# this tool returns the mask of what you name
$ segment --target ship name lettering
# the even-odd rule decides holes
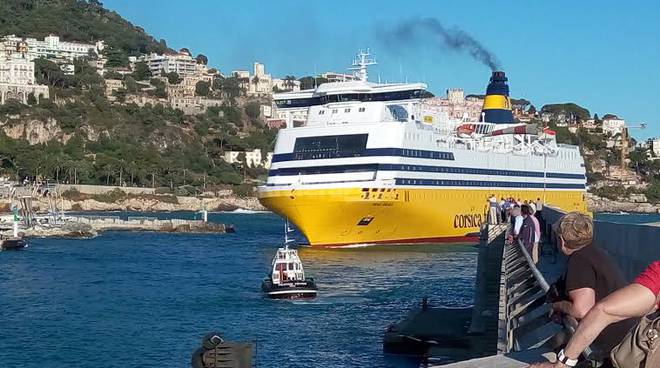
[[[459,214],[454,216],[454,228],[471,228],[480,226],[483,221],[483,216],[480,214]]]

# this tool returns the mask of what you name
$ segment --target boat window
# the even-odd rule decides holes
[[[354,134],[350,135],[337,135],[331,136],[303,137],[297,138],[294,147],[293,155],[295,160],[312,159],[346,157],[352,157],[361,156],[366,148],[368,134]]]
[[[294,270],[294,265],[293,263],[289,263],[288,266],[288,270]]]
[[[336,114],[338,110],[337,109],[333,109],[331,112],[332,114]]]
[[[364,107],[360,107],[358,111],[361,112],[365,112],[365,108]]]
[[[399,105],[388,105],[387,107],[390,113],[395,120],[400,122],[404,122],[408,120],[408,114],[407,110],[403,107]]]
[[[320,110],[318,114],[321,115],[323,115],[325,112],[325,110]]]
[[[350,113],[351,109],[350,108],[346,108],[344,111],[344,113]]]
[[[315,106],[334,102],[357,101],[391,101],[412,99],[429,98],[435,95],[425,90],[417,89],[419,90],[413,90],[373,93],[352,93],[336,95],[327,95],[315,97],[300,98],[281,100],[275,100],[275,103],[278,108],[289,108]]]

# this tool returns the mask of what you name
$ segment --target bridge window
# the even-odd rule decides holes
[[[294,147],[294,158],[299,160],[304,159],[312,159],[361,156],[366,148],[368,134],[354,134],[352,135],[341,135],[297,138]]]

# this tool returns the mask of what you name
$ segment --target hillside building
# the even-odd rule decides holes
[[[625,126],[625,120],[615,117],[603,119],[602,125],[603,133],[607,134],[612,135],[620,134]]]
[[[14,35],[8,35],[0,38],[0,53],[15,50],[19,43],[25,43],[27,47],[26,57],[28,61],[32,61],[37,58],[64,60],[72,61],[79,58],[89,57],[90,53],[98,56],[105,47],[104,41],[99,41],[93,44],[87,43],[60,41],[60,36],[50,35],[41,40],[34,38],[25,38]]]
[[[228,164],[241,163],[238,156],[242,153],[246,154],[245,155],[245,161],[248,167],[254,168],[255,167],[262,167],[269,168],[272,160],[272,152],[267,153],[266,157],[263,157],[260,149],[255,149],[250,151],[226,151],[223,156],[223,158]]]
[[[183,77],[195,74],[197,67],[197,61],[192,56],[188,49],[183,48],[176,54],[161,54],[153,53],[140,56],[137,61],[145,62],[149,68],[152,75],[155,76],[159,76],[163,73],[170,73],[174,72]]]
[[[253,72],[252,76],[248,71],[242,70],[236,70],[232,71],[232,76],[238,79],[241,88],[245,91],[248,96],[263,96],[272,94],[273,86],[273,79],[271,75],[265,73],[265,65],[258,62],[253,63]]]
[[[424,103],[429,109],[439,114],[446,115],[449,119],[469,121],[479,121],[484,100],[476,97],[465,97],[464,90],[457,88],[446,89],[446,97],[434,97],[427,99]]]
[[[327,82],[338,82],[351,81],[358,80],[356,76],[352,74],[339,73],[335,72],[326,72],[318,75],[318,76],[327,80]]]
[[[301,87],[301,82],[297,80],[293,80],[283,79],[275,78],[277,79],[273,79],[273,89],[277,89],[278,91],[285,92],[295,92],[300,91]]]
[[[37,84],[35,78],[35,67],[34,62],[28,59],[27,53],[28,47],[25,42],[19,42],[14,52],[1,54],[0,57],[0,104],[4,104],[8,100],[13,99],[25,104],[28,102],[28,96],[32,93],[38,102],[42,98],[49,98],[49,86]]]
[[[660,138],[655,138],[651,140],[651,150],[653,153],[654,157],[659,158],[660,158]]]

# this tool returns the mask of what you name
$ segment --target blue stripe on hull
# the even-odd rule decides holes
[[[397,164],[374,164],[361,164],[339,165],[312,167],[301,167],[273,169],[269,171],[269,176],[289,176],[323,174],[332,174],[377,171],[397,171],[420,172],[461,174],[504,176],[531,177],[544,178],[544,173],[536,171],[528,171],[474,168],[441,166]],[[586,175],[580,174],[559,173],[549,172],[545,174],[546,178],[573,179],[584,180]]]

